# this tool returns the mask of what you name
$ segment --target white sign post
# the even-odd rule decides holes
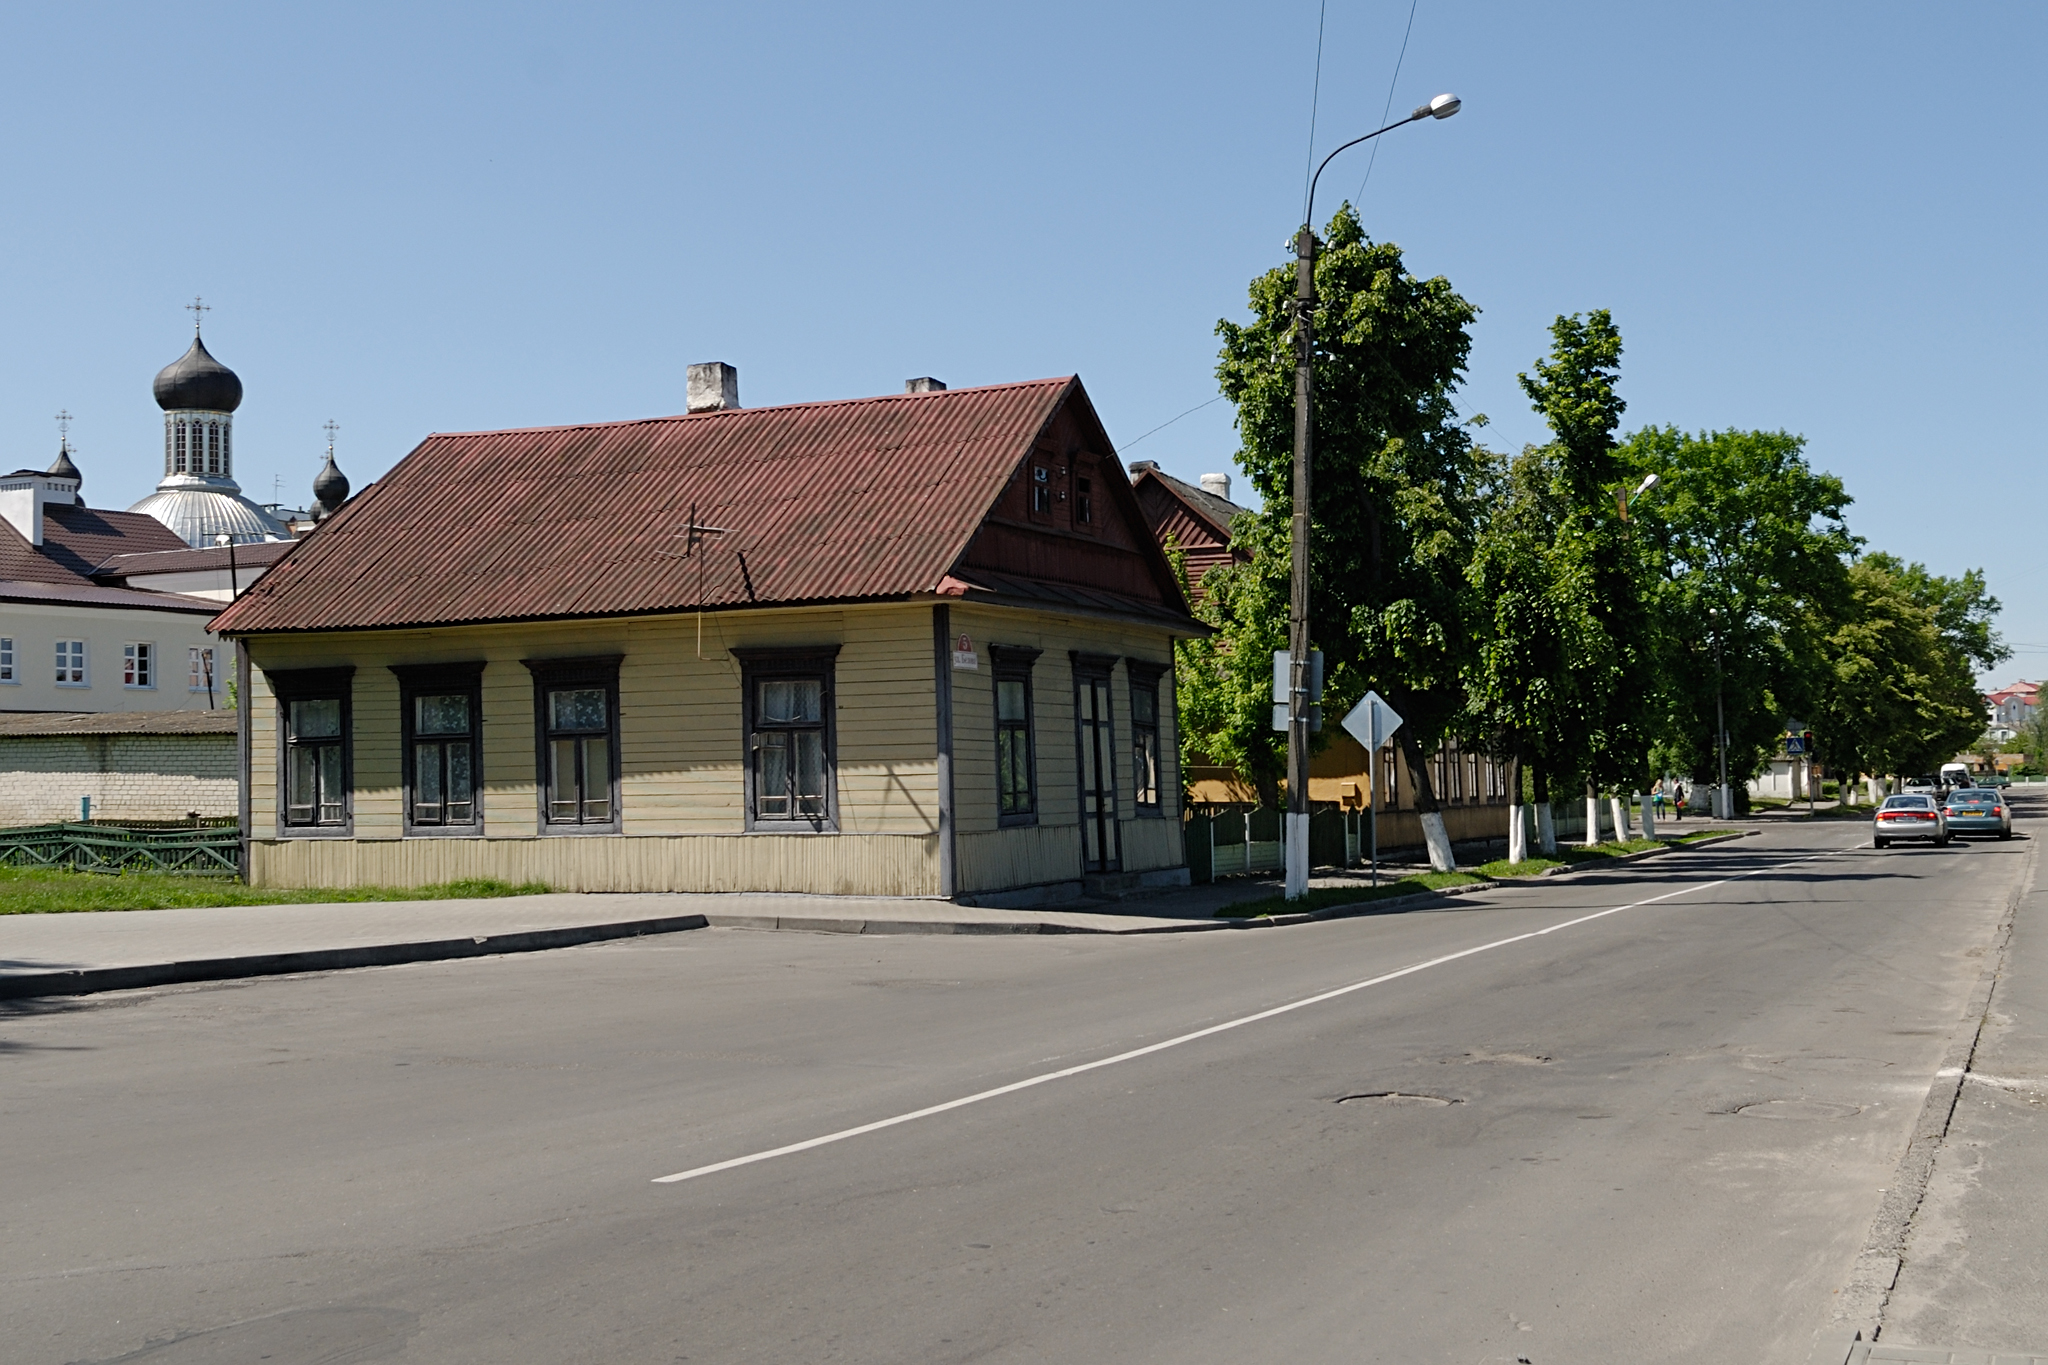
[[[1371,884],[1377,887],[1377,833],[1376,814],[1378,802],[1379,751],[1403,723],[1403,719],[1375,692],[1369,690],[1361,700],[1342,720],[1342,727],[1367,749],[1369,770],[1368,799],[1370,834]]]

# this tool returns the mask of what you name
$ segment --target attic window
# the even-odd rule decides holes
[[[1077,524],[1092,524],[1092,482],[1090,478],[1080,476],[1076,481],[1076,508],[1075,517]]]
[[[1049,469],[1044,466],[1034,466],[1032,470],[1031,501],[1031,511],[1036,514],[1050,515],[1052,509],[1052,494]]]

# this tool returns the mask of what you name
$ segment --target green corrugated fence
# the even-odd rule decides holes
[[[82,823],[57,824],[0,830],[0,865],[98,872],[155,872],[232,878],[239,872],[240,832],[234,826],[170,829],[142,829]]]

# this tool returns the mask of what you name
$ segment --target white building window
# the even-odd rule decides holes
[[[79,640],[58,640],[55,647],[55,683],[60,686],[88,686],[86,642]]]
[[[19,683],[15,671],[14,644],[12,637],[0,637],[0,683]]]
[[[154,646],[150,642],[126,643],[123,648],[123,686],[131,688],[154,688]]]
[[[190,647],[189,652],[189,673],[188,690],[195,693],[204,692],[211,694],[215,686],[215,650],[211,647]]]

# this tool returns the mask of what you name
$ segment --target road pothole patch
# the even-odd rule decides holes
[[[1802,1099],[1772,1099],[1741,1104],[1724,1111],[1742,1117],[1786,1121],[1824,1121],[1850,1118],[1862,1113],[1862,1106],[1840,1103]]]
[[[1341,1105],[1377,1105],[1387,1107],[1412,1107],[1441,1108],[1464,1103],[1460,1098],[1394,1091],[1380,1092],[1367,1092],[1339,1097],[1335,1102]]]

